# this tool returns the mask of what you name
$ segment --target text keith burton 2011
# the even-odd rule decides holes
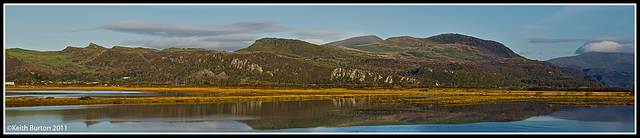
[[[67,131],[67,126],[65,125],[7,125],[6,130],[7,131],[21,132],[36,131]]]

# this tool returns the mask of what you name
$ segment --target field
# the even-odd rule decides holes
[[[5,107],[45,106],[52,105],[76,105],[99,104],[193,104],[239,102],[293,101],[359,98],[390,98],[385,100],[381,99],[372,101],[379,103],[397,103],[453,105],[474,104],[503,101],[532,101],[545,102],[550,104],[565,105],[634,105],[635,97],[633,92],[619,92],[567,91],[542,91],[520,90],[492,89],[450,88],[423,88],[389,89],[376,88],[360,89],[334,88],[299,89],[233,88],[203,87],[41,87],[5,87],[6,90],[84,90],[88,91],[97,90],[130,91],[150,91],[161,92],[174,91],[189,92],[195,94],[211,93],[222,96],[216,97],[162,97],[140,98],[93,98],[89,97],[75,98],[5,98]]]

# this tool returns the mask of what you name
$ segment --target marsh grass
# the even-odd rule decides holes
[[[382,103],[400,103],[423,104],[455,105],[474,104],[505,101],[530,101],[545,102],[550,104],[567,105],[634,105],[635,98],[633,92],[586,92],[564,91],[512,91],[501,89],[476,89],[454,88],[441,88],[424,90],[424,88],[408,89],[368,89],[362,90],[341,88],[319,89],[254,89],[232,88],[200,87],[43,87],[4,87],[8,90],[84,90],[88,91],[97,90],[130,91],[144,91],[167,92],[173,91],[180,92],[189,92],[189,94],[210,94],[221,95],[214,97],[161,97],[139,98],[92,98],[88,99],[68,98],[5,98],[5,103],[6,107],[57,105],[113,104],[195,104],[214,103],[247,102],[288,101],[320,100],[333,99],[364,98],[392,98],[385,100],[376,100],[373,102]],[[428,97],[418,98],[396,98],[409,95],[423,95]]]
[[[550,104],[567,105],[593,105],[591,104],[600,105],[634,105],[634,97],[624,96],[626,97],[617,97],[599,96],[595,97],[593,96],[589,97],[583,96],[547,96],[543,97],[529,96],[460,96],[456,97],[429,97],[417,99],[402,99],[382,100],[378,100],[374,102],[381,103],[406,103],[419,104],[442,105],[454,105],[477,104],[490,102],[513,101],[529,101],[546,102]]]

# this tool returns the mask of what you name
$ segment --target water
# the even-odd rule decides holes
[[[472,105],[452,106],[401,104],[375,104],[366,99],[341,99],[335,100],[267,102],[229,103],[210,104],[130,105],[85,105],[22,107],[5,108],[5,133],[31,134],[36,133],[118,133],[263,133],[407,133],[411,134],[454,133],[630,133],[635,133],[635,106],[600,106],[593,107],[577,106],[556,106],[533,102],[502,102]],[[147,93],[127,92],[131,94]]]
[[[42,91],[5,91],[5,97],[17,97],[40,98],[52,97],[55,98],[78,98],[84,96],[88,96],[96,98],[125,98],[148,97],[183,97],[190,96],[188,97],[203,96],[219,96],[221,95],[209,94],[191,94],[187,92],[160,92],[138,91],[105,91],[95,90],[91,91],[77,90],[61,90],[57,91],[47,90]]]

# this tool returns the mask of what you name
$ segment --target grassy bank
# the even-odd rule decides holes
[[[488,102],[505,101],[537,101],[546,102],[550,104],[569,105],[634,105],[635,97],[633,92],[591,92],[569,91],[537,91],[521,90],[513,91],[501,89],[480,89],[458,88],[434,88],[430,89],[424,88],[400,89],[354,89],[340,88],[318,89],[255,89],[233,88],[201,87],[45,87],[41,86],[37,87],[5,87],[6,90],[82,90],[87,91],[100,90],[123,91],[148,91],[159,92],[176,91],[187,92],[197,94],[212,93],[221,97],[163,97],[141,98],[38,98],[5,98],[6,107],[42,106],[53,105],[75,105],[98,104],[191,104],[238,102],[294,101],[311,100],[340,99],[351,98],[381,98],[407,96],[425,96],[418,98],[414,97],[410,98],[402,98],[386,100],[377,100],[378,103],[400,103],[423,104],[442,104],[446,105],[475,104]]]

